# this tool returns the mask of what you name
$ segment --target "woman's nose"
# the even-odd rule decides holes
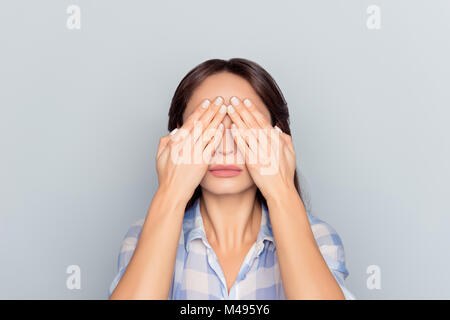
[[[216,151],[220,154],[225,155],[233,153],[235,149],[235,143],[233,137],[231,133],[231,127],[232,121],[231,119],[227,114],[222,121],[222,122],[224,126],[224,133],[221,142],[218,147]]]
[[[225,129],[230,129],[231,127],[232,122],[231,118],[227,115],[225,115],[224,119],[222,121],[223,124]]]

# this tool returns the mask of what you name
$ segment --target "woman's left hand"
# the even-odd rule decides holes
[[[252,178],[264,197],[267,199],[273,198],[279,193],[295,190],[294,180],[294,176],[296,165],[296,157],[291,136],[282,132],[277,126],[273,127],[261,112],[260,113],[254,103],[247,99],[242,102],[236,96],[231,99],[232,106],[228,106],[227,112],[233,122],[231,132],[240,152],[243,154],[246,165]]]
[[[343,292],[327,264],[315,240],[307,214],[306,210],[299,195],[295,189],[294,179],[296,163],[296,157],[293,146],[291,136],[281,132],[271,126],[270,121],[263,116],[254,105],[249,104],[245,99],[243,104],[238,100],[232,98],[233,108],[228,107],[228,113],[236,127],[231,130],[239,150],[243,153],[247,168],[255,183],[267,201],[276,246],[279,265],[285,296],[287,300],[310,299],[345,299]],[[268,158],[270,162],[265,165],[260,161]],[[258,161],[255,163],[255,154]]]

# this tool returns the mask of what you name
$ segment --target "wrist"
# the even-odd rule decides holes
[[[301,199],[299,194],[293,183],[292,186],[287,186],[282,188],[278,188],[274,191],[269,194],[263,194],[268,204],[272,204],[277,206],[284,203],[289,203],[294,200]]]
[[[192,196],[181,192],[179,187],[173,187],[164,185],[160,185],[157,190],[155,196],[156,197],[158,197],[161,201],[165,202],[169,202],[175,205],[175,207],[181,207],[185,208],[188,202],[191,197]]]

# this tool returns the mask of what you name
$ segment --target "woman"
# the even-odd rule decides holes
[[[256,63],[243,59],[220,60],[214,59],[200,64],[188,73],[180,83],[174,95],[169,112],[169,134],[160,139],[156,160],[159,185],[145,219],[132,226],[125,237],[119,258],[119,271],[110,288],[110,299],[354,299],[353,295],[343,285],[348,274],[344,259],[344,250],[339,237],[331,226],[309,214],[303,204],[296,171],[296,158],[290,134],[288,109],[282,93],[270,75]]]

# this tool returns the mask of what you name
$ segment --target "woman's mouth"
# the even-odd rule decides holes
[[[211,174],[217,177],[233,177],[239,175],[241,172],[243,170],[236,166],[230,165],[217,165],[208,170]]]

